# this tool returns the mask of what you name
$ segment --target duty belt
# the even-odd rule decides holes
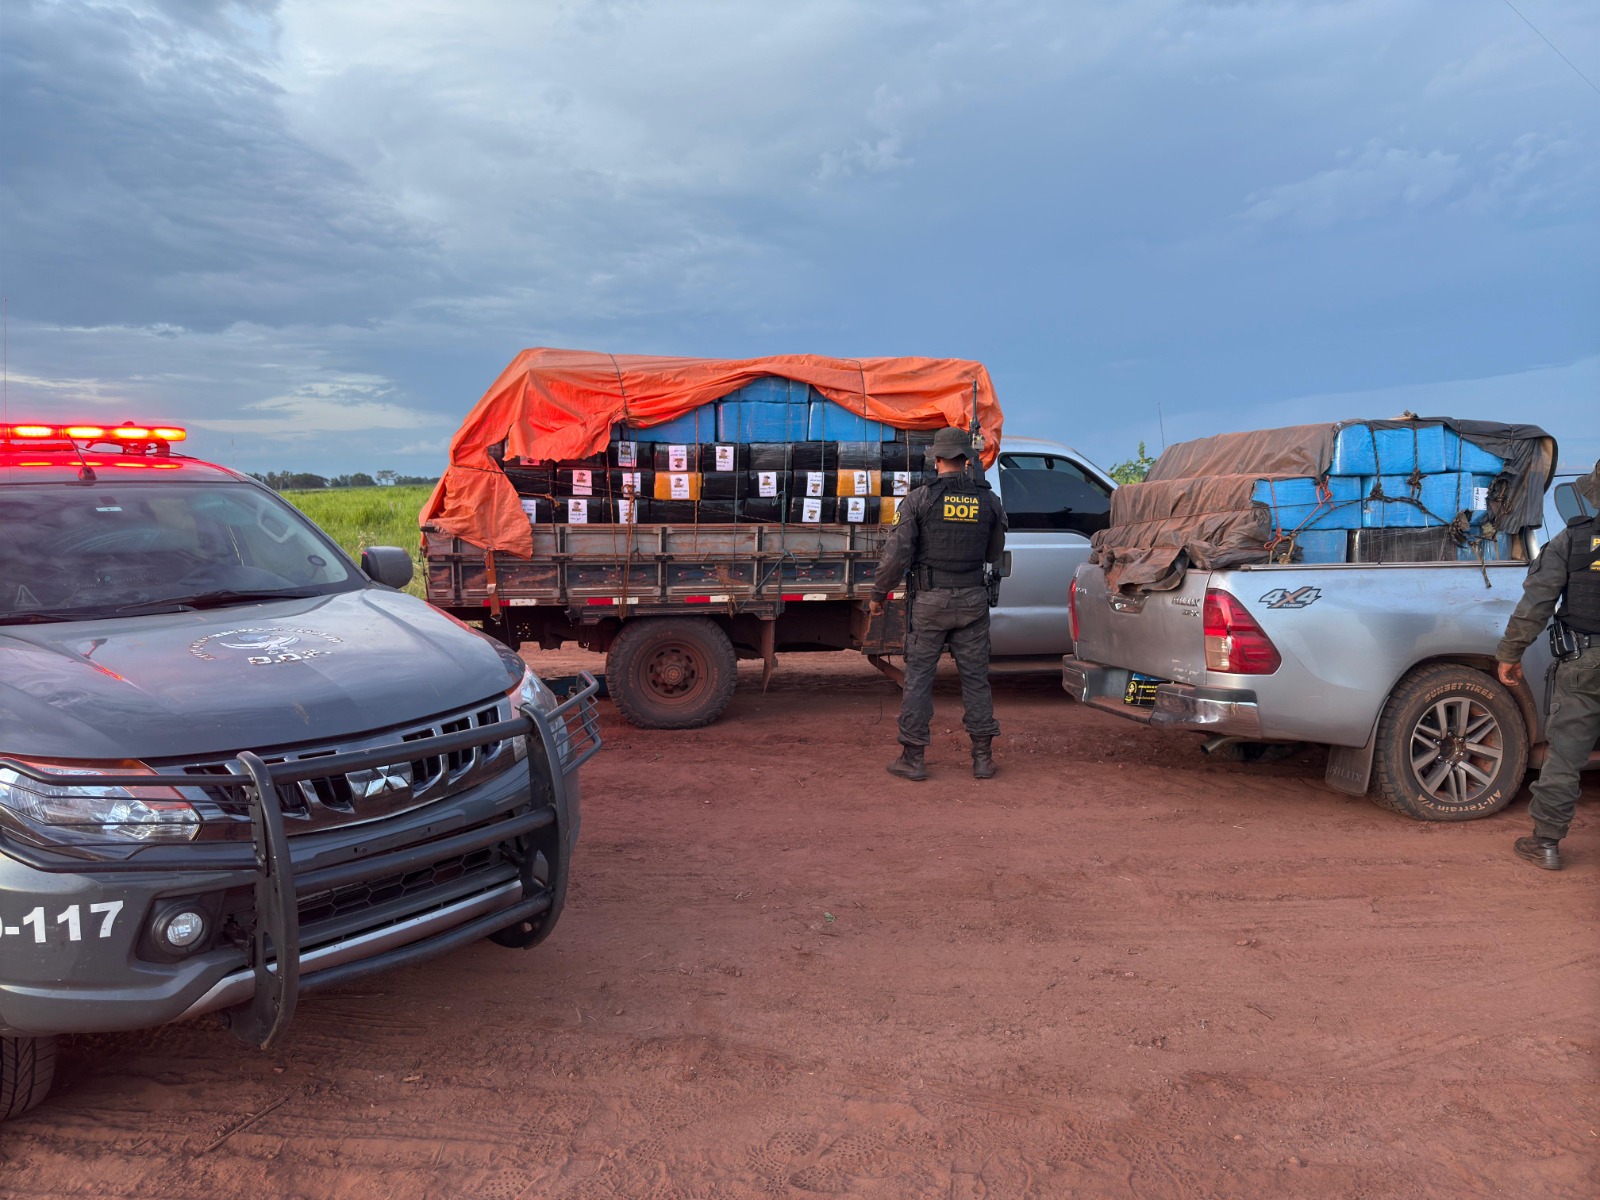
[[[982,587],[986,584],[982,566],[966,570],[956,571],[927,566],[918,566],[917,571],[919,589],[924,590],[934,590],[938,589],[953,590],[965,588]]]

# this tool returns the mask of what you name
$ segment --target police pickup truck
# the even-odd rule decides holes
[[[214,1011],[243,1040],[265,1048],[282,1037],[301,995],[432,956],[480,938],[526,947],[549,935],[561,913],[579,822],[578,767],[600,747],[591,678],[562,701],[510,650],[403,592],[413,568],[405,549],[371,547],[357,563],[269,489],[238,473],[171,452],[179,427],[0,424],[0,1120],[38,1104],[51,1084],[57,1034],[133,1030]]]

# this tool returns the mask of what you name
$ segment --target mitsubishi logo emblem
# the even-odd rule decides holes
[[[410,763],[402,763],[347,773],[347,778],[355,800],[370,800],[399,795],[409,795],[413,781]]]

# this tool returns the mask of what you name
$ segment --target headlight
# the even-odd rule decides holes
[[[512,700],[513,706],[518,708],[528,703],[540,711],[547,713],[554,710],[559,704],[557,697],[531,668],[525,667],[521,684],[508,694]]]
[[[74,844],[114,842],[125,843],[184,842],[194,839],[201,828],[201,816],[169,786],[127,787],[64,786],[35,780],[13,770],[0,767],[0,808],[17,820],[23,828],[46,840]],[[34,764],[45,770],[68,775],[123,775],[141,773],[139,766],[100,769],[64,764]]]
[[[525,668],[523,678],[519,686],[507,693],[515,711],[528,704],[542,713],[550,713],[560,705],[560,700],[531,668]],[[569,756],[570,738],[565,724],[557,723],[551,731],[555,742],[555,752],[560,762],[551,766],[559,772]],[[527,751],[527,744],[521,737],[514,740],[514,753],[517,761],[524,761]]]

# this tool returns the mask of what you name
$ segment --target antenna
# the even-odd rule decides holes
[[[1161,401],[1158,397],[1157,401],[1158,417],[1158,428],[1160,433],[1161,445],[1163,452],[1166,447],[1166,443],[1164,429],[1164,419]]]
[[[975,465],[970,457],[967,461],[967,469],[969,473],[981,475],[982,469],[981,456],[983,437],[978,415],[978,382],[975,377],[972,381],[971,396],[971,421],[969,429],[970,444],[973,449],[979,452],[979,462]]]

